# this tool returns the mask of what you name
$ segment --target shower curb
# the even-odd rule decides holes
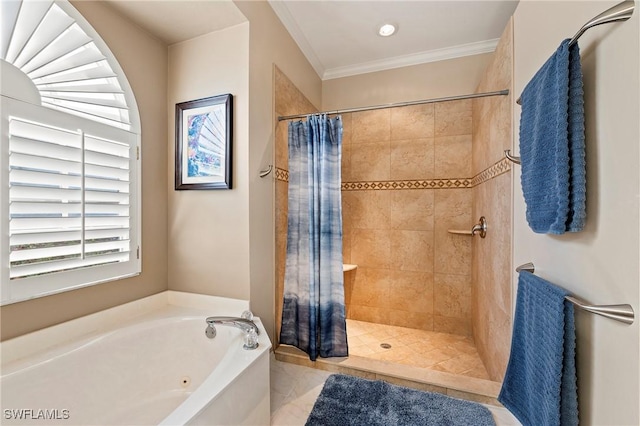
[[[383,380],[389,383],[419,390],[441,393],[452,397],[495,406],[502,407],[497,399],[502,383],[462,376],[416,367],[401,365],[379,360],[375,360],[357,356],[352,356],[341,358],[319,358],[315,361],[309,360],[308,355],[295,347],[280,344],[274,351],[276,360],[326,371],[356,376],[369,379]]]

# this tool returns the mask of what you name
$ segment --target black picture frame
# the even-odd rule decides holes
[[[233,96],[229,94],[224,94],[176,104],[175,115],[175,141],[176,145],[175,164],[175,190],[183,190],[232,189],[232,163],[233,117]]]

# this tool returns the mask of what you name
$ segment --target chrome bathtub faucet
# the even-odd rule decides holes
[[[256,349],[258,346],[258,336],[260,333],[258,326],[252,321],[253,315],[250,311],[244,311],[241,317],[214,316],[206,318],[207,327],[205,333],[208,338],[213,339],[217,333],[215,326],[218,325],[232,326],[240,329],[245,333],[243,349]]]

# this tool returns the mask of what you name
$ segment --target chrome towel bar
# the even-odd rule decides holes
[[[633,0],[626,0],[608,9],[590,20],[584,25],[579,30],[571,39],[569,43],[570,46],[576,43],[583,33],[589,29],[598,25],[628,20],[633,14],[635,5]],[[521,105],[521,98],[519,97],[516,102],[517,104]]]
[[[259,176],[262,178],[266,177],[268,175],[272,172],[273,168],[273,165],[269,164],[266,170],[264,170],[260,171]]]
[[[565,299],[573,304],[580,309],[618,321],[628,324],[632,324],[634,322],[635,316],[632,306],[628,304],[606,305],[592,305],[580,299],[573,296],[566,296]],[[517,267],[516,272],[526,271],[533,274],[535,271],[534,263],[527,263]]]
[[[504,153],[505,157],[512,162],[519,165],[521,164],[521,158],[519,157],[514,156],[511,154],[511,150],[505,150]]]

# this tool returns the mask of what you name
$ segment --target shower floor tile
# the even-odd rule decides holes
[[[362,357],[390,362],[486,380],[490,380],[487,372],[470,337],[366,322],[347,319],[347,336],[350,354]],[[387,343],[391,348],[382,347]]]

